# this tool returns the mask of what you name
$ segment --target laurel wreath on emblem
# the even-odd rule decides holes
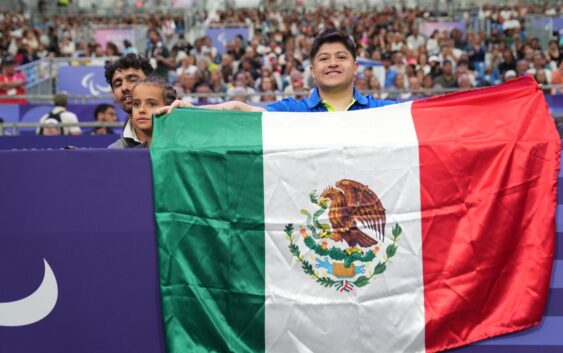
[[[301,213],[307,217],[306,222],[300,226],[299,234],[295,230],[294,224],[290,223],[285,226],[284,232],[289,243],[288,248],[293,257],[299,262],[303,272],[325,288],[334,288],[340,292],[350,292],[356,287],[364,287],[385,271],[390,260],[396,254],[402,229],[398,223],[392,227],[391,243],[386,247],[384,256],[379,253],[384,242],[383,231],[385,219],[384,210],[376,195],[366,186],[358,182],[347,180],[342,180],[336,184],[339,189],[331,187],[324,191],[320,198],[314,189],[309,195],[310,201],[318,209],[312,213],[302,208]],[[381,239],[377,241],[369,237],[357,228],[351,229],[364,238],[357,240],[351,238],[350,232],[343,234],[334,228],[338,215],[334,209],[344,209],[347,207],[348,215],[360,214],[369,215],[364,217],[358,216],[357,219],[371,228],[381,230]],[[352,205],[343,206],[337,198],[332,196],[339,192],[343,195],[348,191],[361,196],[365,203],[371,197],[372,208],[371,213],[360,209],[361,203],[356,201],[356,206]],[[319,218],[329,209],[329,218],[331,225],[319,222]],[[345,249],[335,245],[343,239],[351,246]],[[303,253],[298,243],[303,238],[302,243],[306,249]],[[378,205],[380,210],[378,217],[374,205]],[[378,263],[373,265],[375,259],[379,259]],[[349,195],[345,195],[348,200],[352,199]],[[328,201],[334,206],[329,208]],[[353,189],[347,191],[346,186]],[[334,244],[329,248],[329,242]]]

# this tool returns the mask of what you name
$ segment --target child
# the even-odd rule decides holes
[[[131,124],[139,140],[143,143],[142,147],[150,147],[152,136],[152,115],[158,108],[172,104],[177,98],[174,88],[168,84],[165,80],[157,76],[150,76],[136,83],[131,92],[132,100]]]

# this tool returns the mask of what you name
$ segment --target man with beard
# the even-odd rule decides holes
[[[121,137],[107,148],[133,148],[143,146],[146,141],[141,141],[138,136],[137,129],[132,122],[131,118],[132,106],[131,91],[136,83],[150,75],[154,71],[149,60],[133,53],[128,55],[120,58],[116,61],[106,63],[105,68],[105,74],[106,80],[111,87],[114,99],[128,115],[128,119],[123,130]]]

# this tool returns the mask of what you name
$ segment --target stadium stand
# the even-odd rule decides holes
[[[559,30],[563,25],[561,5],[531,3],[512,6],[483,5],[444,11],[429,8],[381,6],[375,8],[302,7],[287,9],[280,6],[251,8],[204,10],[177,15],[164,12],[143,10],[142,3],[122,14],[100,15],[83,9],[81,17],[62,10],[52,16],[43,16],[34,8],[0,12],[0,59],[17,61],[19,71],[27,77],[26,94],[22,96],[0,89],[0,104],[13,103],[13,98],[21,97],[28,107],[4,108],[5,130],[16,134],[27,130],[14,128],[19,123],[37,121],[44,106],[57,91],[64,91],[69,95],[71,104],[79,104],[80,121],[93,121],[93,110],[98,103],[111,102],[110,90],[100,73],[106,60],[132,52],[148,55],[159,73],[173,84],[182,99],[194,104],[205,102],[213,103],[234,99],[256,104],[264,104],[289,95],[307,95],[313,83],[309,70],[310,62],[309,53],[313,37],[323,29],[336,28],[350,34],[357,44],[360,68],[357,80],[358,88],[379,98],[416,99],[451,91],[494,85],[514,77],[526,74],[533,75],[542,86],[550,102],[558,102],[563,82],[563,70]],[[35,5],[45,13],[46,2],[40,1]],[[558,118],[561,108],[557,105],[552,111]]]

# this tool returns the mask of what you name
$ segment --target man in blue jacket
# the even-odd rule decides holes
[[[374,108],[397,103],[396,101],[375,99],[371,96],[365,96],[360,94],[354,85],[355,79],[358,69],[358,65],[356,61],[356,48],[353,40],[343,33],[335,30],[325,30],[316,37],[312,45],[311,54],[312,61],[311,72],[317,86],[313,90],[310,96],[304,99],[286,98],[266,106],[265,108],[252,106],[238,101],[232,101],[214,105],[200,106],[204,108],[224,110],[257,111],[312,112],[328,112],[354,110]],[[189,106],[191,104],[176,100],[170,107],[161,108],[157,113],[169,113],[172,108]]]
[[[356,60],[356,50],[354,42],[343,33],[335,30],[326,30],[318,35],[314,40],[311,51],[312,64],[311,73],[317,85],[308,98],[299,100],[292,98],[286,98],[265,107],[267,111],[319,112],[326,112],[354,110],[379,107],[396,103],[395,101],[375,99],[371,96],[365,96],[360,94],[354,85],[358,67]]]

